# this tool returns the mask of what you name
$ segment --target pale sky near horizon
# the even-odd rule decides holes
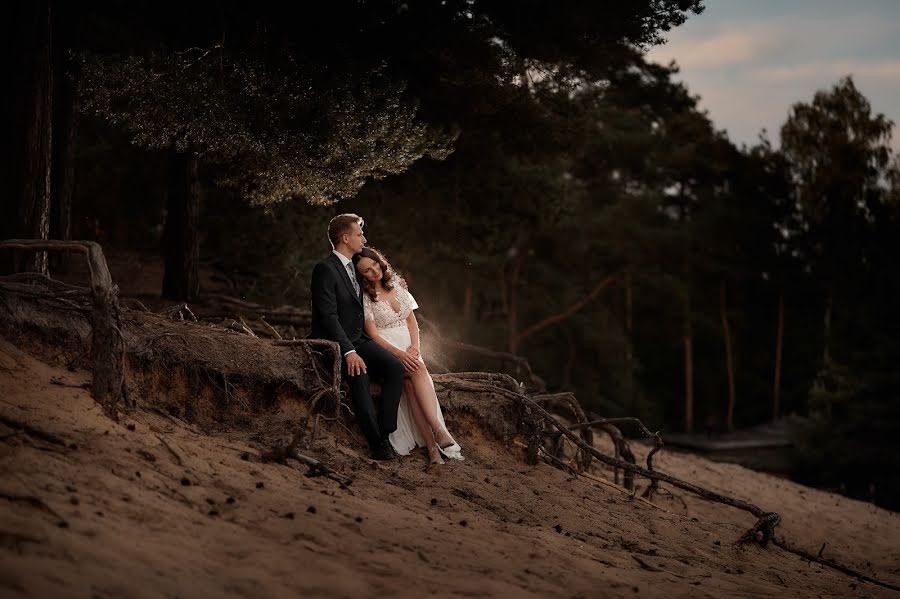
[[[706,0],[704,13],[690,17],[685,24],[667,33],[667,44],[652,48],[648,54],[650,61],[666,64],[674,59],[682,71],[675,78],[685,83],[692,94],[701,96],[700,107],[707,110],[717,129],[724,129],[735,144],[756,144],[761,129],[767,129],[769,139],[778,147],[780,129],[793,103],[811,101],[816,90],[831,88],[843,76],[851,74],[858,89],[869,99],[874,113],[882,113],[895,122],[892,143],[895,152],[900,152],[900,44],[900,0]]]

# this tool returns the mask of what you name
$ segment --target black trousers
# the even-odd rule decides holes
[[[349,377],[346,364],[346,359],[342,360],[342,375],[349,385],[349,390],[355,413],[370,447],[374,449],[387,439],[389,434],[397,429],[398,410],[405,372],[402,363],[374,341],[369,340],[358,344],[355,349],[366,365],[367,373]],[[382,386],[381,399],[376,413],[370,390],[370,379],[380,382]]]

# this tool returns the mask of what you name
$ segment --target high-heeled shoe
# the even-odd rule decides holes
[[[428,452],[431,465],[441,465],[445,464],[445,463],[441,456],[441,451],[439,446],[436,444],[428,447]]]
[[[442,449],[447,449],[457,444],[456,442],[450,434],[446,429],[439,429],[435,435],[436,440],[439,435],[443,440],[438,442],[438,446]]]

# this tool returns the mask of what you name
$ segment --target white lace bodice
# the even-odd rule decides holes
[[[364,316],[366,320],[374,320],[377,329],[383,329],[406,326],[406,320],[413,310],[418,309],[418,305],[411,294],[400,286],[399,277],[395,276],[392,280],[400,310],[399,312],[395,311],[388,298],[380,299],[373,302],[367,293],[363,293]]]

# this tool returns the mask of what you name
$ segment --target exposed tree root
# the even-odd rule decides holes
[[[86,241],[31,240],[13,239],[0,242],[0,248],[17,249],[42,252],[49,251],[80,253],[86,256],[90,274],[90,291],[92,302],[91,320],[92,354],[92,396],[101,405],[108,416],[114,420],[118,420],[118,406],[124,395],[125,343],[122,334],[118,296],[118,288],[113,282],[101,246],[95,242]],[[81,308],[60,295],[82,296],[84,290],[34,273],[23,273],[27,276],[6,280],[14,282],[1,284],[6,292],[28,291],[15,286],[28,287],[18,282],[28,278],[32,281],[41,281],[45,287],[52,289],[58,301],[72,303],[75,308]]]
[[[778,547],[788,552],[807,560],[833,569],[866,582],[889,589],[900,592],[900,586],[885,582],[861,573],[839,563],[812,554],[788,545],[784,540],[777,537],[772,537],[772,543]]]
[[[588,419],[583,409],[574,394],[569,392],[564,393],[533,395],[531,399],[543,405],[548,411],[562,413],[568,418],[573,420],[577,423],[575,427],[570,427],[570,430],[579,429],[582,440],[588,445],[593,446],[593,432],[591,426],[586,426]],[[592,455],[578,447],[575,460],[580,472],[588,469],[592,460]],[[554,453],[557,457],[561,457],[563,450],[564,438],[561,434],[553,432],[554,434],[548,435],[555,446]]]
[[[502,394],[524,404],[527,408],[541,416],[550,424],[582,450],[589,453],[599,461],[651,480],[659,480],[693,493],[705,499],[725,504],[749,512],[758,518],[756,524],[740,538],[739,542],[754,541],[765,546],[774,534],[774,528],[781,519],[777,513],[766,511],[751,503],[714,492],[664,473],[644,468],[604,454],[586,443],[582,439],[543,408],[539,403],[524,395],[500,387],[469,381],[453,381],[451,376],[444,375],[442,384],[448,387],[472,391],[477,390]],[[537,449],[533,457],[537,457]]]

